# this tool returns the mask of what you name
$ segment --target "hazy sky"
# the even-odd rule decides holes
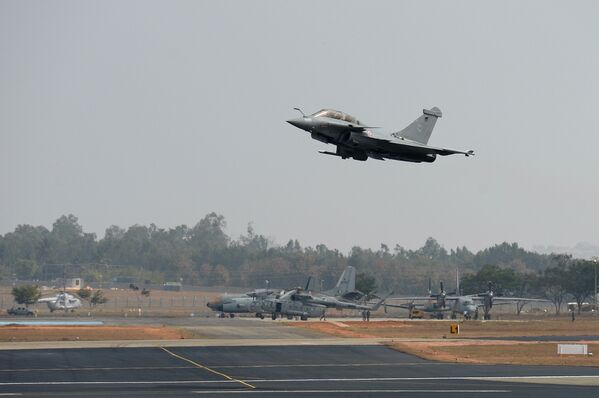
[[[599,245],[599,118],[599,3],[595,1],[515,1],[293,1],[51,1],[0,1],[0,235],[24,223],[49,226],[62,214],[75,213],[85,230],[103,236],[108,225],[156,224],[162,228],[194,223],[213,210],[226,216],[230,236],[238,237],[252,221],[256,230],[282,243],[294,237],[306,246],[321,243],[346,251],[353,245],[378,248],[381,242],[416,249],[431,235],[448,248],[464,245],[474,250],[504,241],[517,242],[528,248],[536,244],[571,245],[583,240]],[[340,109],[388,132],[401,129],[421,114],[422,108],[436,106],[443,110],[429,144],[477,152],[475,157],[440,157],[433,165],[371,160],[360,162],[318,154],[319,149],[335,150],[284,122],[297,115],[295,105],[310,113],[325,107]]]

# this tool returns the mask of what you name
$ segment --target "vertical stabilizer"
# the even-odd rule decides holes
[[[347,293],[355,291],[356,273],[355,268],[351,266],[347,266],[342,274],[335,287],[335,288],[325,292],[327,294],[335,296],[342,296]]]
[[[423,115],[418,118],[407,127],[400,131],[392,134],[393,137],[407,139],[418,142],[423,144],[427,144],[432,133],[434,127],[438,118],[442,116],[441,110],[434,106],[431,110],[423,109]]]

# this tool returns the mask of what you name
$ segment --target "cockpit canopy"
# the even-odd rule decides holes
[[[343,112],[330,109],[323,109],[311,115],[313,117],[326,117],[330,118],[344,121],[358,125],[362,124],[356,119],[356,118]]]

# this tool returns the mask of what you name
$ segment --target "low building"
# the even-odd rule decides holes
[[[58,280],[57,285],[57,287],[72,290],[78,290],[84,287],[84,282],[83,278],[65,278],[64,280],[62,279]]]

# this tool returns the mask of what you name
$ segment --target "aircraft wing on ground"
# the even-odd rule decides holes
[[[426,300],[430,301],[435,299],[429,296],[410,296],[408,297],[391,297],[386,300],[408,301],[415,301]]]

